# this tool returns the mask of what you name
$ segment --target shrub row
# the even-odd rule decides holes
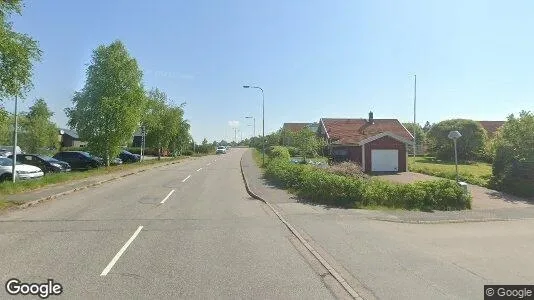
[[[463,192],[453,181],[445,180],[418,182],[410,184],[395,184],[375,179],[359,179],[335,174],[307,165],[293,164],[283,159],[272,159],[267,166],[265,174],[268,178],[297,193],[297,195],[309,201],[328,205],[346,207],[380,206],[394,208],[403,208],[413,210],[458,210],[471,208],[471,197]]]
[[[289,160],[291,157],[289,150],[285,147],[281,146],[275,146],[271,147],[269,152],[269,156],[274,159],[278,158],[281,159]]]

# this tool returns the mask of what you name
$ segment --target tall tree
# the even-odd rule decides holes
[[[162,149],[167,147],[169,142],[169,127],[167,123],[169,114],[168,99],[167,95],[162,91],[156,88],[149,91],[147,100],[147,111],[143,122],[145,125],[147,130],[146,143],[148,147],[154,148],[158,149],[158,159],[161,158]]]
[[[299,149],[299,153],[303,156],[304,160],[309,157],[313,157],[316,156],[320,147],[320,141],[316,134],[308,128],[304,128],[298,132],[294,136],[294,140],[295,146]]]
[[[115,157],[119,154],[121,146],[128,143],[141,120],[142,113],[145,107],[145,97],[143,87],[141,83],[142,73],[135,59],[131,57],[122,42],[116,41],[107,46],[103,45],[94,50],[91,63],[87,70],[87,77],[84,88],[75,94],[72,100],[74,107],[66,109],[66,113],[69,118],[68,126],[76,129],[81,139],[86,140],[91,151],[98,155],[106,158],[107,166],[110,162],[110,159]]]
[[[10,135],[10,128],[9,124],[11,123],[11,119],[8,112],[1,106],[0,107],[0,145],[7,145],[9,144],[11,140]]]
[[[38,47],[38,43],[29,36],[25,34],[14,32],[12,23],[8,21],[9,16],[15,14],[21,15],[22,11],[23,5],[21,0],[1,0],[0,3],[0,99],[7,97],[19,96],[23,96],[27,90],[31,87],[32,70],[34,61],[40,60],[41,52]]]
[[[32,153],[38,153],[42,151],[46,148],[56,149],[59,143],[58,140],[58,129],[55,123],[51,119],[54,114],[49,108],[44,99],[40,98],[35,101],[28,113],[24,114],[21,120],[21,129],[20,146],[26,151]]]
[[[457,140],[458,158],[461,160],[476,160],[482,155],[487,137],[486,131],[482,127],[479,122],[463,119],[452,119],[448,120],[442,121],[434,125],[427,134],[427,138],[430,149],[431,152],[440,159],[447,160],[454,160],[454,144],[448,137],[449,131],[458,131],[463,135]]]

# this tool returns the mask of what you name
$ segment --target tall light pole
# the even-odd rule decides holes
[[[253,132],[254,136],[253,134],[254,138],[256,136],[255,125],[255,117],[249,116],[245,117],[247,119],[253,119]]]
[[[414,154],[413,152],[414,161],[415,163],[416,151],[416,125],[416,109],[417,83],[417,78],[415,74],[414,77],[414,119],[413,128],[414,144],[413,148]]]
[[[17,139],[18,119],[17,111],[18,107],[18,98],[19,97],[15,96],[15,103],[14,116],[15,120],[14,131],[14,141],[13,146],[12,173],[12,182],[15,183],[16,181],[16,171],[17,151]]]
[[[262,164],[265,164],[265,113],[264,92],[262,88],[258,86],[254,86],[244,85],[243,88],[253,88],[258,89],[261,91],[262,97]]]
[[[456,181],[458,184],[459,180],[458,169],[457,148],[457,139],[461,137],[462,136],[459,131],[450,131],[448,135],[448,138],[453,140],[454,142],[455,157],[456,173]]]

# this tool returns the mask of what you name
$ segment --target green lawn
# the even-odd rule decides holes
[[[409,171],[440,177],[451,179],[456,179],[455,162],[450,162],[438,160],[432,157],[409,157],[408,164],[409,162]],[[491,164],[480,162],[467,164],[465,163],[459,163],[458,168],[460,180],[473,184],[481,186],[487,186],[492,173],[492,168]]]
[[[155,159],[136,163],[119,165],[117,166],[104,167],[87,171],[75,171],[64,173],[49,174],[39,179],[32,180],[18,181],[16,183],[8,182],[0,183],[0,196],[5,195],[14,194],[37,189],[48,185],[66,182],[101,175],[137,169],[142,167],[159,163],[166,163],[180,160],[186,158],[186,156],[173,158],[168,158],[160,160]],[[0,200],[0,208],[4,205]]]

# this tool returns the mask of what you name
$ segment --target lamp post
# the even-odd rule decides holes
[[[253,88],[258,89],[261,91],[262,95],[262,164],[265,164],[265,113],[264,96],[264,92],[262,88],[258,86],[254,86],[244,85],[243,88]]]
[[[457,139],[461,137],[462,136],[459,131],[450,131],[448,135],[448,138],[453,140],[454,144],[455,157],[456,173],[456,181],[458,184],[459,180],[458,168],[457,149]]]
[[[13,146],[12,173],[12,182],[15,183],[17,175],[16,171],[17,151],[17,139],[18,131],[17,133],[18,127],[18,117],[17,113],[18,105],[18,98],[19,97],[15,96],[15,103],[14,116],[15,120],[14,129],[14,141]]]
[[[253,119],[253,134],[254,138],[256,136],[255,127],[255,117],[249,116],[245,117],[247,119]]]

